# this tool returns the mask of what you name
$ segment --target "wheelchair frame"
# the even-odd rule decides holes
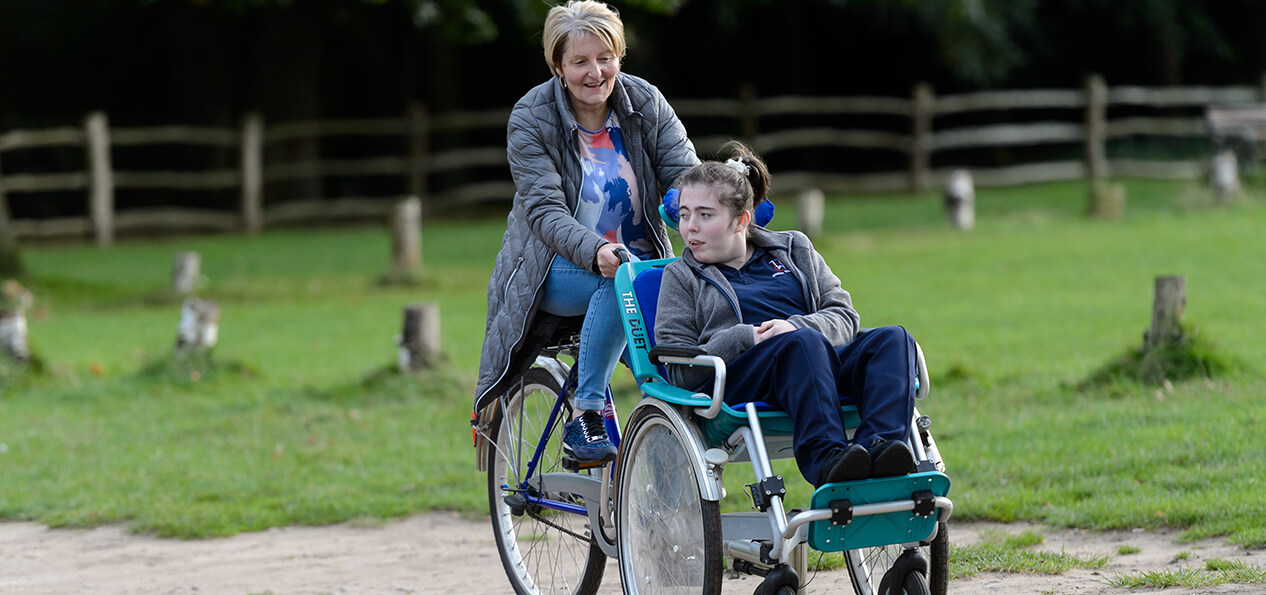
[[[768,450],[784,453],[790,450],[791,420],[784,412],[761,413],[755,403],[744,404],[741,414],[724,404],[726,365],[720,357],[690,353],[661,354],[652,349],[653,328],[644,315],[643,301],[657,298],[658,282],[653,295],[635,282],[641,274],[668,266],[673,258],[623,264],[615,279],[634,373],[645,398],[633,409],[624,440],[633,447],[621,450],[617,480],[618,555],[626,593],[640,591],[626,579],[645,575],[628,552],[636,524],[627,519],[628,496],[636,499],[642,485],[629,489],[631,460],[637,461],[639,419],[650,407],[671,424],[694,468],[701,500],[718,501],[724,496],[723,471],[728,463],[750,461],[756,481],[748,486],[757,513],[727,513],[720,520],[724,556],[736,561],[731,567],[767,577],[758,592],[797,592],[805,572],[805,544],[822,551],[845,551],[855,589],[861,595],[883,592],[902,592],[905,571],[897,567],[898,577],[875,577],[862,550],[900,544],[903,550],[915,551],[920,544],[935,541],[953,512],[943,462],[928,428],[931,420],[915,411],[909,443],[919,464],[916,474],[890,478],[877,478],[822,486],[815,492],[810,509],[788,514],[784,507],[785,488],[781,477],[774,474]],[[703,365],[714,369],[712,394],[694,393],[667,383],[659,365]],[[917,345],[918,399],[927,396],[930,386],[922,351]],[[856,425],[856,407],[845,407],[850,429]],[[937,591],[944,592],[943,576],[937,576]],[[916,564],[928,578],[926,559]],[[946,550],[948,541],[942,538],[940,550]],[[920,588],[906,586],[904,590],[918,592]]]
[[[921,547],[931,553],[933,566],[945,566],[948,547],[947,520],[952,513],[943,461],[927,426],[929,421],[916,410],[910,443],[920,464],[915,475],[830,484],[816,491],[809,510],[785,511],[782,478],[774,474],[769,451],[790,451],[790,418],[783,412],[761,412],[750,402],[739,412],[724,405],[725,362],[708,354],[657,357],[662,364],[711,366],[716,376],[711,395],[687,391],[669,384],[651,358],[653,332],[644,317],[635,281],[640,273],[664,268],[672,258],[623,264],[615,280],[633,370],[644,398],[634,407],[622,438],[609,388],[607,430],[621,450],[616,463],[594,468],[561,468],[561,427],[570,409],[567,389],[575,383],[575,371],[558,357],[578,349],[575,337],[548,346],[514,388],[472,419],[480,468],[488,472],[490,509],[500,555],[516,593],[592,593],[599,588],[607,557],[618,558],[624,593],[720,591],[721,556],[730,558],[729,573],[745,572],[765,577],[756,593],[802,593],[809,545],[822,551],[843,551],[857,594],[945,592],[943,569],[928,591],[928,559],[914,553]],[[647,532],[638,530],[633,508],[644,494],[658,494],[663,486],[644,477],[683,461],[693,481],[675,484],[679,497],[692,485],[690,513],[672,521],[691,525],[678,531],[681,542],[637,549]],[[750,462],[757,481],[748,486],[759,512],[719,514],[719,504],[725,493],[723,469],[733,462]],[[676,550],[693,544],[696,533],[709,542],[689,551],[704,557],[703,573],[659,561],[665,551],[688,559]],[[642,462],[655,436],[670,436],[681,451],[648,464]],[[515,429],[513,416],[522,421],[536,391],[544,420],[527,436],[522,423]],[[918,397],[927,396],[929,385],[921,348],[918,354]],[[651,582],[644,559],[662,568],[656,579],[678,586]],[[643,476],[645,487],[639,494],[633,482]],[[687,518],[699,510],[700,524]],[[583,518],[585,527],[571,525]]]

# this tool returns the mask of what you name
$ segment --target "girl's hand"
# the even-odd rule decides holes
[[[772,319],[764,322],[758,326],[754,327],[754,344],[758,344],[763,341],[778,335],[796,330],[796,327],[788,321],[783,319]]]

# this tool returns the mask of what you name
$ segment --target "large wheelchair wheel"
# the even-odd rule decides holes
[[[637,411],[627,425],[619,461],[617,497],[618,556],[622,583],[625,594],[720,594],[722,572],[720,503],[701,499],[697,474],[703,471],[693,464],[682,437],[666,414],[652,406]]]
[[[607,558],[591,537],[588,519],[585,515],[553,509],[531,502],[543,498],[584,507],[584,503],[577,495],[556,493],[541,493],[525,481],[531,460],[540,444],[543,448],[537,467],[531,471],[534,477],[551,472],[562,472],[562,424],[569,418],[570,406],[565,403],[546,438],[542,438],[561,389],[557,381],[545,369],[531,368],[509,393],[493,421],[493,433],[487,468],[490,513],[501,560],[515,592],[520,595],[553,593],[578,595],[595,593],[601,581]]]

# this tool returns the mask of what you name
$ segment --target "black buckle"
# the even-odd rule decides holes
[[[786,491],[782,476],[776,474],[775,476],[767,477],[754,484],[746,484],[749,491],[754,507],[763,512],[767,511],[772,504],[772,500],[774,496],[785,498]]]
[[[933,492],[929,490],[923,490],[912,493],[912,498],[915,503],[913,510],[913,514],[917,517],[928,517],[935,513],[935,505]]]
[[[844,526],[850,524],[853,519],[853,506],[850,500],[844,499],[839,500],[832,500],[829,504],[832,513],[830,519],[832,525],[839,526]]]

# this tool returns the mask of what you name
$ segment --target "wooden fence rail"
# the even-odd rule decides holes
[[[247,114],[238,129],[190,126],[110,127],[105,113],[89,113],[81,126],[0,133],[0,157],[7,152],[49,147],[83,147],[87,170],[56,173],[4,173],[0,165],[0,201],[15,193],[86,191],[85,216],[45,219],[15,219],[12,226],[19,237],[92,236],[101,244],[111,244],[116,233],[155,227],[179,231],[197,229],[256,232],[273,225],[355,217],[387,218],[394,202],[383,197],[310,197],[265,205],[265,184],[319,177],[390,177],[404,180],[408,194],[421,198],[425,208],[511,199],[515,190],[507,175],[433,191],[435,173],[505,167],[505,144],[431,150],[433,134],[503,130],[509,114],[507,109],[432,114],[417,103],[401,118],[315,120],[268,123],[258,114]],[[695,120],[724,118],[731,133],[693,138],[700,151],[711,152],[731,138],[744,138],[766,157],[787,150],[839,148],[890,153],[910,165],[903,170],[855,173],[797,170],[775,171],[780,191],[792,192],[814,188],[835,192],[922,191],[964,165],[952,163],[955,151],[1050,145],[1081,146],[1082,157],[971,169],[977,186],[998,186],[1104,177],[1192,178],[1204,171],[1201,160],[1145,160],[1108,157],[1107,141],[1138,136],[1205,138],[1210,134],[1202,116],[1110,115],[1109,108],[1135,107],[1188,112],[1211,105],[1257,104],[1266,97],[1266,76],[1258,86],[1155,88],[1106,86],[1100,77],[1091,76],[1083,89],[1007,90],[936,96],[928,85],[917,85],[909,97],[759,97],[748,87],[735,99],[675,99],[673,105],[690,130]],[[119,171],[110,166],[113,146],[192,145],[240,151],[238,167],[202,171]],[[386,138],[396,154],[354,158],[315,158],[265,163],[265,148],[280,143],[352,136]],[[169,207],[115,210],[114,191],[148,189],[193,191],[239,190],[239,211],[187,208],[174,201]],[[861,116],[852,121],[885,121],[873,127],[841,128],[824,126],[765,129],[761,121],[772,116]],[[938,125],[937,119],[986,112],[1006,113],[1005,124]],[[1015,122],[1027,110],[1040,110],[1037,118]],[[1054,120],[1049,114],[1063,110],[1069,117]],[[948,164],[932,167],[933,154]],[[891,123],[907,119],[904,129]]]

